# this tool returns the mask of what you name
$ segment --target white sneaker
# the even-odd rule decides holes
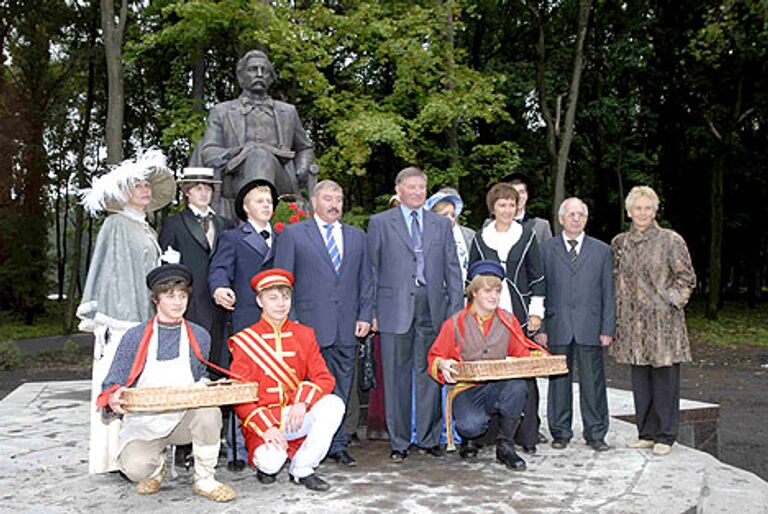
[[[656,443],[653,447],[652,454],[658,456],[665,456],[671,452],[672,446],[667,444],[661,443]]]
[[[634,442],[627,445],[628,448],[637,449],[644,449],[653,448],[655,444],[653,440],[643,439],[639,439]]]

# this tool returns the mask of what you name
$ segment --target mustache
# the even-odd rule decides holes
[[[327,212],[331,214],[339,214],[340,212],[340,210],[334,207],[333,207],[329,209],[328,210]]]

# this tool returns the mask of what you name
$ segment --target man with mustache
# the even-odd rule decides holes
[[[314,161],[313,147],[303,127],[295,106],[271,98],[268,93],[269,88],[276,76],[272,63],[264,52],[254,50],[245,54],[237,64],[237,78],[243,92],[237,99],[217,104],[209,112],[206,131],[200,146],[200,157],[204,165],[215,169],[223,180],[221,196],[229,201],[222,203],[222,215],[231,217],[230,204],[242,186],[254,179],[264,179],[274,184],[280,194],[298,192],[299,182],[309,179],[310,168]]]
[[[318,343],[328,368],[336,380],[334,393],[348,405],[353,380],[357,339],[368,335],[372,320],[372,272],[368,258],[364,231],[341,221],[343,206],[343,189],[333,180],[323,180],[315,186],[311,199],[315,216],[297,224],[287,226],[276,242],[274,266],[295,274],[296,282],[294,293],[294,314],[299,322],[314,329]],[[347,451],[349,438],[342,424],[335,434],[328,453],[328,458],[344,466],[354,466],[357,462]]]

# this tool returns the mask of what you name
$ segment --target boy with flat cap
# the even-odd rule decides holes
[[[315,470],[327,453],[334,435],[344,416],[345,408],[343,399],[333,394],[335,380],[327,367],[312,329],[288,319],[294,279],[290,272],[278,268],[264,271],[253,277],[251,284],[262,312],[260,321],[229,338],[229,347],[232,354],[232,372],[246,380],[259,383],[259,401],[235,405],[235,410],[241,421],[250,463],[258,469],[257,478],[262,484],[272,484],[286,459],[290,457],[289,479],[312,490],[323,491],[330,489],[329,484],[315,474]]]
[[[137,489],[138,494],[153,494],[158,492],[165,474],[164,449],[169,445],[182,445],[191,443],[194,460],[194,493],[217,502],[229,502],[237,496],[233,489],[213,478],[219,454],[221,422],[220,410],[215,407],[198,408],[157,413],[130,413],[125,410],[122,395],[127,387],[141,388],[158,387],[188,387],[207,380],[206,366],[211,366],[207,359],[210,348],[210,336],[201,326],[186,321],[183,316],[187,306],[192,280],[191,271],[184,265],[171,264],[158,267],[147,275],[146,282],[151,292],[156,314],[150,320],[127,331],[120,341],[110,370],[102,385],[102,393],[98,396],[97,405],[102,408],[105,416],[123,415],[117,461],[120,469],[130,480],[138,482]]]
[[[501,283],[505,275],[503,267],[496,261],[483,260],[473,264],[468,271],[470,282],[466,288],[467,306],[446,320],[428,354],[428,370],[431,377],[442,384],[456,384],[457,364],[463,361],[497,360],[509,357],[529,357],[532,350],[546,351],[526,337],[515,316],[499,307]],[[462,438],[460,457],[471,460],[476,457],[478,449],[473,440],[483,436],[488,430],[492,414],[499,414],[499,437],[496,447],[496,459],[510,469],[520,471],[526,469],[526,462],[515,452],[514,441],[515,433],[520,423],[527,397],[527,387],[524,379],[508,379],[484,382],[461,382],[448,393],[447,421],[452,411],[457,430]],[[450,423],[446,422],[450,443],[452,439]]]

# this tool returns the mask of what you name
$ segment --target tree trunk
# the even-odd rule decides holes
[[[205,50],[200,50],[194,61],[192,73],[192,88],[193,110],[197,112],[204,112],[205,103],[204,102],[204,88],[206,67],[205,64]]]
[[[69,333],[74,331],[75,312],[79,303],[80,283],[80,274],[82,255],[82,244],[84,225],[84,210],[78,202],[75,207],[74,218],[74,240],[72,244],[72,254],[69,260],[68,272],[69,278],[67,293],[67,307],[63,322],[65,331]],[[76,170],[78,189],[86,188],[85,167],[84,163],[94,101],[95,81],[95,64],[92,51],[96,44],[96,29],[95,22],[91,28],[89,40],[89,56],[87,85],[85,105],[82,114],[82,123],[78,145]]]
[[[120,13],[116,13],[114,7],[114,0],[101,0],[101,21],[107,70],[108,84],[108,94],[107,117],[105,129],[107,148],[107,164],[114,164],[123,160],[123,136],[122,132],[124,113],[124,83],[122,53],[123,40],[128,11],[128,0],[121,0]]]
[[[580,0],[579,5],[579,13],[576,45],[574,51],[573,68],[568,98],[568,104],[566,110],[563,135],[559,145],[557,155],[556,172],[554,180],[552,212],[552,219],[556,221],[559,206],[565,198],[565,177],[570,149],[574,135],[576,111],[582,72],[584,65],[584,47],[592,1],[588,0]],[[560,232],[559,224],[553,224],[557,228],[556,233]]]
[[[726,165],[726,157],[722,152],[714,164],[712,172],[710,188],[710,246],[708,267],[709,271],[709,290],[706,313],[706,317],[711,320],[717,320],[720,305],[722,274],[722,249],[723,227],[723,187],[724,169]]]
[[[453,0],[444,0],[442,2],[446,12],[446,40],[445,61],[446,79],[445,86],[448,91],[454,90],[455,86],[454,72],[455,56],[455,35],[454,10],[454,4]],[[455,118],[451,120],[450,125],[446,131],[446,136],[449,152],[449,169],[455,170],[458,164],[459,158],[458,135],[458,120]],[[458,177],[454,177],[455,182],[451,185],[458,188]]]

